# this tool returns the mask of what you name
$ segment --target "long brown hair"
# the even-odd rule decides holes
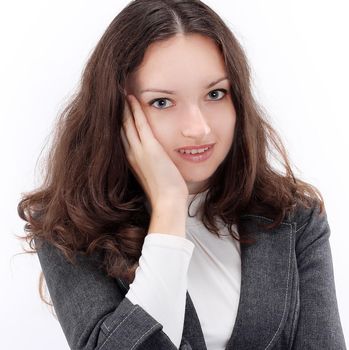
[[[252,242],[239,224],[241,215],[245,213],[257,213],[274,220],[268,228],[276,227],[294,207],[296,202],[309,206],[314,199],[319,201],[323,211],[323,200],[319,191],[311,185],[295,178],[291,169],[286,151],[277,133],[267,121],[266,112],[256,103],[251,91],[250,70],[247,59],[238,41],[220,17],[200,0],[136,0],[130,2],[113,20],[97,44],[84,69],[78,90],[58,118],[53,141],[45,163],[45,177],[42,185],[33,191],[23,194],[18,206],[18,214],[25,222],[26,237],[18,237],[27,241],[32,250],[26,253],[35,253],[41,240],[48,241],[61,250],[67,259],[73,263],[75,255],[78,251],[85,254],[102,253],[102,265],[107,275],[132,282],[150,221],[150,215],[146,207],[147,199],[142,188],[133,175],[124,152],[120,135],[125,98],[125,83],[127,78],[141,63],[147,47],[154,42],[167,39],[179,33],[185,34],[194,33],[204,35],[215,41],[224,58],[230,82],[231,93],[237,117],[233,144],[225,159],[209,179],[207,197],[203,204],[203,224],[214,234],[219,235],[214,217],[219,217],[226,223],[231,235],[245,245]],[[284,174],[278,172],[268,159],[273,147],[281,157],[279,161],[285,170]],[[231,228],[233,223],[237,224],[240,238],[235,236]],[[39,291],[42,299],[41,289],[43,280],[41,275]]]

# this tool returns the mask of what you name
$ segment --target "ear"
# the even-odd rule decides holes
[[[126,97],[129,93],[127,89],[125,88],[124,87],[123,92],[125,99]]]

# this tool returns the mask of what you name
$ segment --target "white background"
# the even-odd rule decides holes
[[[1,343],[2,349],[69,349],[58,321],[51,315],[47,306],[40,301],[37,287],[40,268],[36,255],[14,255],[21,252],[21,243],[13,235],[23,235],[24,222],[17,216],[16,208],[22,192],[29,191],[40,184],[40,173],[36,163],[50,133],[55,118],[78,83],[83,66],[106,27],[128,1],[114,1],[68,0],[52,1],[35,0],[29,1],[0,2],[0,36],[1,41],[0,68],[0,115],[1,119],[0,140],[1,163],[0,182],[2,232],[0,236],[2,251],[0,257],[1,279],[0,298],[1,302],[0,327],[2,335]],[[318,187],[323,194],[331,230],[331,244],[339,309],[347,344],[349,337],[348,210],[348,155],[348,102],[349,60],[348,37],[349,30],[347,1],[296,0],[288,1],[273,0],[227,1],[210,0],[206,1],[227,23],[245,48],[252,68],[254,94],[267,111],[273,124],[279,132],[289,153],[296,175]]]

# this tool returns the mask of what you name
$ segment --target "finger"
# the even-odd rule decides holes
[[[125,132],[123,128],[123,126],[120,131],[121,139],[124,146],[124,148],[127,154],[130,150],[130,146],[125,134]]]
[[[126,137],[125,133],[123,129],[122,128],[120,132],[122,140],[124,146],[126,159],[127,159],[132,169],[132,167],[134,163],[134,158],[133,153],[129,144]]]
[[[124,124],[132,114],[132,112],[130,108],[130,104],[127,99],[127,96],[124,101],[124,105],[123,118],[122,123]]]
[[[132,112],[129,106],[128,105],[127,101],[125,101],[125,106],[123,124],[122,128],[124,129],[125,137],[128,142],[129,147],[131,148],[133,147],[138,150],[141,145],[141,144],[138,132],[135,125],[134,118],[132,114]]]
[[[132,113],[134,117],[134,122],[139,135],[140,142],[143,143],[148,142],[154,139],[154,136],[141,106],[137,99],[132,95],[128,95],[127,97],[130,102],[130,105]]]

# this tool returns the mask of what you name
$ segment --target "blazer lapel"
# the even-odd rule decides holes
[[[292,225],[288,223],[281,223],[277,228],[270,231],[263,230],[257,226],[258,222],[270,224],[271,220],[261,216],[247,214],[242,216],[243,222],[249,232],[255,232],[253,236],[258,242],[249,246],[241,245],[241,284],[240,297],[236,320],[231,336],[225,350],[242,349],[270,349],[277,340],[286,320],[287,312],[290,302],[290,293],[289,293],[294,250],[292,249],[293,245]]]
[[[191,346],[191,350],[192,349],[208,350],[207,349],[199,319],[195,308],[189,293],[187,290],[186,295],[186,303],[184,324],[182,336],[182,341],[180,345],[186,344]]]

